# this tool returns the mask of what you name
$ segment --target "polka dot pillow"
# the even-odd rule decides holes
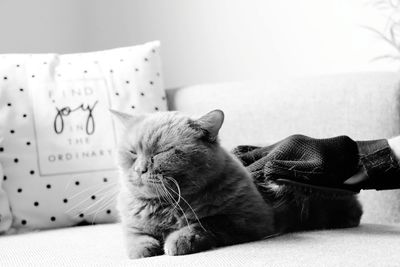
[[[5,192],[3,188],[3,181],[1,178],[0,183],[0,234],[8,231],[10,227],[12,222],[12,218],[9,204],[7,195]],[[0,163],[0,174],[2,178],[3,176],[3,169]]]
[[[155,112],[159,110],[166,110],[166,100],[161,75],[161,65],[159,53],[159,42],[152,42],[143,45],[98,52],[65,55],[49,54],[14,54],[0,55],[0,137],[4,138],[0,148],[0,161],[4,168],[3,187],[8,196],[13,217],[13,227],[18,229],[38,229],[70,226],[79,224],[112,222],[116,220],[115,202],[117,175],[114,157],[116,140],[116,133],[110,109],[131,113],[140,112]]]

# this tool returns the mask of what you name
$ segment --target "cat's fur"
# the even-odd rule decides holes
[[[114,112],[123,124],[125,129],[119,147],[119,164],[121,171],[121,185],[118,204],[125,233],[129,258],[149,257],[162,254],[177,255],[193,253],[210,249],[216,247],[257,240],[284,232],[302,229],[345,227],[358,225],[361,214],[360,204],[353,198],[337,201],[302,199],[291,191],[272,183],[259,188],[253,181],[249,173],[236,158],[219,146],[218,133],[224,118],[222,111],[215,110],[198,119],[194,120],[175,112],[161,112],[149,115],[132,116],[118,112]]]

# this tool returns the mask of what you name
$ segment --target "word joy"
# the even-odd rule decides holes
[[[60,109],[56,106],[57,113],[55,117],[53,125],[54,125],[54,130],[57,134],[61,134],[63,132],[64,128],[64,119],[70,115],[71,113],[78,112],[82,112],[87,113],[85,130],[88,135],[92,135],[94,133],[95,129],[95,123],[93,115],[93,111],[96,106],[98,102],[97,100],[93,105],[86,104],[81,104],[76,107],[77,108],[72,108],[67,106]]]

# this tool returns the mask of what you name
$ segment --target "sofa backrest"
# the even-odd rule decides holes
[[[340,135],[348,135],[356,140],[388,138],[400,134],[400,90],[399,86],[400,74],[384,72],[372,73],[352,73],[296,78],[289,78],[285,80],[268,80],[260,82],[250,82],[197,85],[167,90],[169,110],[177,110],[192,115],[202,115],[213,109],[222,109],[225,113],[225,122],[221,130],[220,135],[222,145],[229,149],[237,145],[244,144],[262,145],[275,142],[291,134],[299,133],[318,138],[329,137]],[[363,222],[383,222],[387,223],[400,222],[400,190],[384,191],[385,192],[365,191],[360,194],[365,210]]]

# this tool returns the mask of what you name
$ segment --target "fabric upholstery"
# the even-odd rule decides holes
[[[118,224],[77,227],[4,237],[0,237],[0,266],[142,266],[202,266],[330,266],[396,266],[400,261],[400,254],[397,250],[400,246],[400,226],[376,225],[366,224],[356,228],[335,230],[303,232],[295,233],[260,241],[227,247],[196,254],[183,256],[160,256],[146,259],[130,260],[126,256],[121,228]]]
[[[362,200],[366,210],[363,224],[357,228],[293,233],[261,241],[227,247],[196,254],[176,257],[164,256],[134,260],[129,260],[125,252],[122,229],[119,224],[100,225],[59,229],[11,236],[0,236],[0,266],[199,266],[203,267],[208,266],[397,266],[400,261],[400,226],[369,224],[364,222],[371,221],[390,223],[399,222],[399,199],[397,190],[378,193],[373,191],[362,195]],[[195,86],[167,91],[170,108],[192,113],[202,114],[212,109],[221,108],[226,112],[226,118],[221,137],[225,146],[231,148],[240,144],[257,144],[261,145],[274,142],[294,133],[301,133],[316,137],[325,137],[347,134],[355,138],[374,139],[399,134],[397,74],[391,73],[360,73],[318,77],[252,85],[242,83]]]
[[[225,113],[225,121],[220,132],[221,143],[230,150],[237,145],[264,145],[274,143],[292,134],[302,134],[316,138],[326,138],[341,135],[347,135],[356,140],[362,140],[386,138],[400,134],[400,94],[399,83],[400,77],[399,73],[383,72],[366,72],[316,76],[277,80],[265,78],[265,81],[255,82],[213,84],[195,85],[167,91],[170,109],[200,115],[214,109],[222,109]],[[365,211],[363,218],[363,222],[386,223],[400,223],[400,195],[398,190],[381,192],[371,191],[363,191],[360,195]]]
[[[355,73],[315,76],[277,80],[265,78],[265,81],[253,82],[209,84],[190,86],[168,91],[169,108],[192,114],[202,114],[214,109],[222,109],[225,113],[225,122],[220,132],[222,144],[229,149],[239,144],[266,144],[280,140],[294,133],[299,133],[317,138],[321,138],[342,135],[348,135],[355,139],[376,139],[389,137],[400,134],[400,123],[399,102],[400,92],[399,87],[400,75],[396,73]]]
[[[3,169],[2,165],[0,163],[0,234],[9,230],[12,223],[12,216],[8,199],[8,197],[2,186],[3,181],[2,177],[4,176]]]
[[[116,221],[115,201],[110,195],[116,188],[118,173],[115,163],[115,148],[117,136],[110,108],[124,112],[154,112],[158,110],[166,110],[165,92],[161,76],[161,66],[159,49],[160,43],[156,41],[141,45],[96,52],[63,55],[53,54],[14,54],[0,55],[0,137],[4,137],[0,152],[0,161],[4,169],[3,187],[8,196],[12,211],[14,228],[43,229],[74,225],[83,221],[100,223]]]

